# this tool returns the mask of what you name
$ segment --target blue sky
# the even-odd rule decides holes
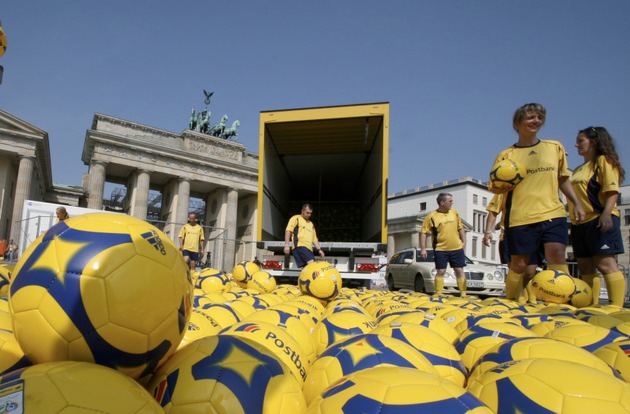
[[[175,1],[121,0],[98,1],[0,0],[0,18],[8,40],[8,50],[0,60],[5,72],[0,90],[0,108],[49,133],[54,182],[79,186],[86,169],[81,160],[84,137],[95,113],[102,113],[178,133],[186,129],[191,108],[203,109],[203,89],[213,91],[211,124],[217,123],[223,114],[241,122],[238,139],[251,152],[258,152],[258,117],[265,110],[390,101],[390,193],[465,176],[485,179],[496,154],[517,139],[510,122],[515,109],[525,102],[542,102],[548,109],[547,124],[538,136],[563,142],[572,168],[582,163],[573,147],[577,130],[592,125],[605,126],[613,134],[626,169],[630,169],[630,115],[630,2],[626,0],[588,1],[581,0],[399,1],[348,0],[342,1]]]

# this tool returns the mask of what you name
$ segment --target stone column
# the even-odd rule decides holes
[[[143,220],[147,219],[148,202],[150,182],[150,172],[146,170],[140,169],[138,172],[136,184],[136,192],[135,202],[133,208],[133,216]]]
[[[25,200],[29,199],[34,170],[35,158],[27,156],[21,156],[19,163],[15,194],[13,208],[10,237],[18,244],[20,239],[21,219],[22,221],[23,208]],[[26,246],[19,246],[20,250],[19,253],[21,254]]]
[[[180,227],[187,222],[190,197],[190,180],[186,178],[181,177],[179,178],[178,191],[177,205],[176,216],[176,220],[178,227],[178,232]]]
[[[388,234],[387,239],[387,253],[388,259],[392,257],[396,250],[395,242],[395,238],[393,234]]]
[[[92,161],[89,173],[89,185],[88,189],[89,193],[88,200],[88,208],[101,210],[103,205],[103,197],[106,175],[106,169],[107,163],[100,161]]]
[[[417,232],[415,231],[411,233],[410,238],[411,243],[411,247],[415,248],[419,248],[420,247],[419,236],[419,232]]]
[[[224,270],[229,271],[235,266],[236,243],[236,228],[237,222],[238,200],[238,190],[231,188],[227,192],[227,199],[226,220],[225,225],[227,234],[224,255]]]

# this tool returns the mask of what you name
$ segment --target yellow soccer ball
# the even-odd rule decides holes
[[[592,367],[609,375],[619,376],[607,363],[591,353],[575,345],[549,338],[537,337],[524,337],[522,338],[516,338],[496,345],[488,350],[477,362],[473,367],[468,379],[470,381],[492,368],[502,363],[524,359],[544,359],[565,360],[575,362]]]
[[[53,226],[31,244],[16,264],[10,289],[10,303],[15,335],[26,356],[35,364],[54,361],[69,360],[93,362],[117,369],[136,379],[147,376],[176,350],[184,334],[190,315],[193,289],[186,264],[178,248],[164,233],[145,221],[122,214],[106,213],[90,213],[71,218]]]
[[[163,413],[162,409],[152,396],[137,382],[122,373],[107,367],[93,363],[72,361],[58,361],[38,364],[17,370],[0,378],[2,389],[3,412],[46,413],[138,413]]]
[[[593,354],[612,367],[621,375],[626,382],[630,382],[630,339],[628,339],[610,343],[599,348],[593,351]]]
[[[269,293],[275,291],[277,286],[275,278],[265,271],[258,271],[252,275],[251,279],[247,281],[247,288],[252,289],[260,293]]]
[[[462,357],[462,361],[468,370],[471,370],[477,361],[490,349],[496,345],[518,337],[529,337],[536,336],[531,331],[523,327],[519,324],[513,324],[502,322],[488,323],[480,325],[476,325],[461,333],[454,344],[455,348]]]
[[[0,264],[0,297],[6,297],[8,294],[9,285],[10,283],[12,270],[13,266],[9,266],[5,264]]]
[[[568,303],[576,292],[576,285],[574,280],[569,274],[555,270],[545,270],[536,274],[532,280],[531,285],[537,299],[547,302],[561,304]]]
[[[576,345],[588,351],[592,352],[599,348],[612,342],[625,339],[626,336],[603,327],[586,323],[584,324],[570,324],[555,329],[545,334],[545,337],[551,338]]]
[[[527,174],[526,168],[519,161],[509,159],[503,160],[494,165],[490,173],[490,180],[494,188],[502,188],[508,185],[516,185],[522,181]]]
[[[497,365],[468,383],[468,391],[487,405],[493,412],[536,413],[546,412],[553,413],[620,413],[630,411],[630,384],[613,376],[586,365],[571,361],[548,359],[524,359]]]
[[[573,306],[577,308],[583,308],[588,306],[593,303],[593,292],[590,286],[584,281],[582,279],[574,278],[574,282],[576,286],[575,293],[571,296],[570,303]]]
[[[410,345],[400,340],[388,336],[370,333],[353,336],[334,344],[323,352],[312,365],[303,387],[303,391],[308,405],[326,388],[343,377],[358,371],[379,366],[389,366],[416,369],[438,375],[437,371],[428,359]]]
[[[435,331],[423,326],[406,322],[392,322],[387,325],[380,325],[369,333],[373,334],[377,334],[389,336],[402,341],[412,346],[429,360],[440,376],[453,382],[463,387],[466,382],[467,371],[463,363],[460,355],[452,344]]]
[[[26,367],[31,365],[31,362],[26,358],[15,337],[12,331],[3,329],[0,329],[0,376],[21,368]]]
[[[225,414],[238,413],[259,413],[268,414],[305,412],[306,406],[300,384],[285,365],[267,348],[254,340],[230,335],[216,335],[202,338],[180,349],[161,366],[146,387],[168,414],[183,414],[194,412]]]
[[[223,293],[230,292],[232,288],[229,278],[225,272],[211,268],[204,268],[199,273],[194,283],[195,288],[200,289],[206,293]]]
[[[301,271],[299,276],[298,283],[302,293],[316,298],[324,303],[328,303],[335,299],[341,290],[342,286],[342,279],[340,273],[333,265],[323,261],[318,261],[306,265]]]
[[[260,268],[257,264],[252,261],[241,261],[234,266],[232,273],[232,278],[240,287],[245,288],[247,287],[247,283],[251,278],[253,274],[260,270]]]
[[[247,322],[243,321],[221,331],[219,336],[233,336],[254,341],[269,350],[276,358],[287,366],[298,381],[301,387],[304,382],[311,364],[313,361],[309,359],[303,347],[297,341],[297,339],[292,337],[288,331],[276,325],[270,323],[257,321],[251,322]]]
[[[353,413],[452,413],[485,414],[493,413],[490,409],[460,386],[438,376],[417,369],[393,367],[377,367],[360,370],[344,377],[323,391],[309,406],[308,414]]]
[[[378,325],[375,319],[370,315],[359,312],[348,310],[331,314],[325,317],[317,324],[313,333],[316,341],[316,352],[318,355],[331,345],[337,342],[359,334],[367,333],[373,329]]]

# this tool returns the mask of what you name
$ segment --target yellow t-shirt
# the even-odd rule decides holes
[[[500,152],[496,159],[494,164],[505,159],[512,159],[520,162],[525,168],[527,173],[523,180],[511,191],[504,193],[505,198],[504,223],[507,227],[512,227],[540,222],[556,218],[567,217],[566,209],[559,196],[559,177],[567,177],[571,174],[568,169],[565,150],[561,142],[550,140],[540,140],[537,144],[526,147],[512,146]],[[491,182],[488,189],[492,189]]]
[[[430,212],[424,219],[421,233],[432,234],[433,249],[439,251],[451,251],[458,250],[463,248],[463,243],[459,236],[459,230],[463,228],[461,219],[456,209],[451,208],[448,212],[444,213],[437,210]]]
[[[570,180],[577,197],[586,213],[585,222],[598,218],[604,210],[606,198],[604,196],[604,192],[614,192],[619,193],[619,171],[613,167],[604,156],[598,156],[596,163],[588,162],[581,165],[574,170]],[[570,216],[575,225],[573,211],[573,203],[569,202]],[[616,202],[612,214],[619,216]]]
[[[310,250],[312,250],[313,242],[318,241],[315,229],[313,223],[309,220],[304,219],[301,215],[294,215],[289,221],[285,231],[291,232],[292,236],[292,242],[293,248],[300,247],[306,247]]]
[[[201,242],[205,240],[203,228],[201,225],[197,224],[193,226],[187,223],[182,228],[179,233],[179,238],[184,240],[183,249],[193,252],[199,252],[200,248]]]

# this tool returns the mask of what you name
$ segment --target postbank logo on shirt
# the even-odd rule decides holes
[[[533,168],[534,169],[528,168],[526,170],[528,175],[534,174],[542,172],[556,171],[556,167],[554,166],[539,166],[541,167]]]

